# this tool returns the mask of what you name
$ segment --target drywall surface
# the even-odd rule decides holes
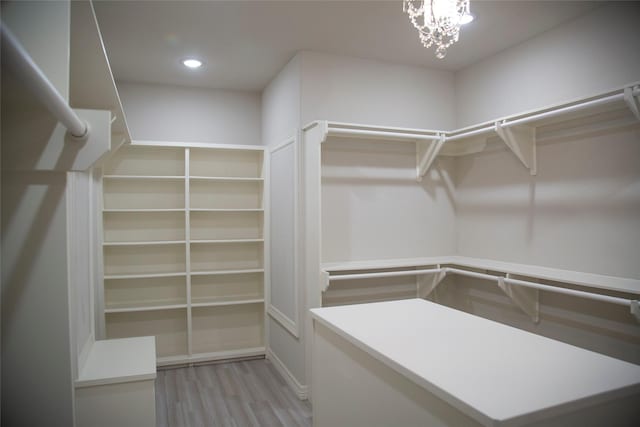
[[[585,15],[484,60],[457,73],[455,77],[456,101],[456,127],[461,127],[602,92],[640,80],[640,50],[637,45],[640,38],[640,2],[612,2]]]
[[[73,426],[73,397],[67,261],[66,174],[54,172],[35,172],[27,170],[11,170],[15,163],[10,154],[17,152],[16,147],[44,147],[57,123],[12,73],[2,57],[2,130],[2,322],[2,426]],[[64,98],[68,98],[69,52],[69,1],[53,2],[2,2],[2,20],[14,33]]]
[[[511,152],[501,148],[457,159],[456,175],[457,241],[459,255],[500,260],[608,275],[640,279],[640,265],[637,260],[640,249],[640,128],[636,126],[606,131],[599,134],[552,140],[539,144],[537,154],[538,176],[532,177]]]
[[[301,107],[300,90],[301,80],[300,69],[300,56],[295,56],[266,87],[262,94],[262,144],[270,146],[279,145],[288,138],[292,137],[300,126],[300,111]]]
[[[300,53],[302,68],[302,108],[301,117],[304,124],[316,120],[326,120],[377,125],[429,129],[448,129],[454,125],[454,77],[452,73],[417,67],[399,65],[383,62],[306,51]]]
[[[118,82],[118,88],[130,130],[133,139],[144,140],[192,142],[203,142],[221,144],[259,145],[261,140],[260,130],[261,126],[260,97],[259,93],[159,85]]]
[[[440,158],[421,182],[416,181],[416,157],[414,144],[371,142],[364,140],[342,140],[333,138],[322,144],[322,262],[335,262],[435,256],[455,253],[455,218],[451,159]]]
[[[298,55],[291,60],[269,84],[262,93],[262,128],[263,144],[273,148],[282,144],[288,139],[294,136],[300,126],[300,61]],[[268,347],[284,365],[300,384],[306,385],[304,332],[300,326],[298,339],[279,323],[269,316],[267,324],[268,336]],[[295,282],[295,278],[289,277],[294,283],[271,281],[270,286],[270,294],[279,294],[290,291],[291,286],[298,286],[298,307],[305,308],[303,285]],[[289,263],[286,253],[279,253],[271,252],[270,268]],[[300,309],[297,321],[299,325],[303,325],[306,314],[305,309]],[[293,231],[294,223],[290,221],[287,225],[279,224],[276,229],[288,226]],[[271,217],[271,222],[279,219]],[[279,277],[278,273],[270,277]],[[270,216],[275,211],[271,209]]]

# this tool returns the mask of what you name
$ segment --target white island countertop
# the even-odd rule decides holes
[[[640,366],[603,355],[420,299],[405,300],[346,306],[311,309],[313,319],[415,383],[484,425],[491,426],[515,423],[520,424],[562,414],[615,399],[640,394]]]

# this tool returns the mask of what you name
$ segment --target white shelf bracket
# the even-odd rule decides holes
[[[638,300],[632,300],[630,304],[630,310],[631,316],[632,314],[639,323],[640,321],[640,301]]]
[[[533,322],[537,324],[539,321],[539,294],[538,290],[519,286],[514,286],[504,282],[504,278],[500,277],[498,279],[498,286],[512,301],[516,305],[526,314],[530,317]],[[505,278],[511,278],[508,273]]]
[[[320,281],[321,285],[321,291],[324,292],[327,290],[330,284],[329,272],[323,270],[321,273]]]
[[[438,134],[439,139],[428,141],[416,141],[416,164],[417,176],[416,178],[418,182],[422,181],[422,178],[427,172],[437,157],[445,142],[446,138],[444,133]]]
[[[523,164],[526,168],[530,170],[531,175],[536,175],[537,171],[536,160],[536,141],[535,128],[527,126],[517,126],[510,127],[505,125],[505,122],[495,122],[495,131],[516,156]]]
[[[632,88],[634,87],[628,87],[624,89],[624,99],[627,105],[638,121],[640,121],[640,103],[638,99],[634,95],[634,89],[639,89],[640,87]]]
[[[419,298],[426,298],[433,292],[446,276],[446,271],[443,269],[437,273],[429,275],[422,275],[418,277],[418,287],[417,292]],[[438,269],[440,269],[440,265],[438,265]]]

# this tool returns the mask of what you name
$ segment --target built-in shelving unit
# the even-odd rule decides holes
[[[104,308],[106,336],[110,339],[150,334],[156,336],[158,365],[199,362],[208,360],[264,354],[264,273],[263,148],[236,146],[206,146],[202,144],[179,144],[136,142],[122,148],[108,160],[103,170],[103,200]]]
[[[461,156],[480,152],[486,149],[488,143],[494,140],[506,145],[533,176],[537,174],[536,153],[536,143],[548,137],[579,129],[581,132],[599,130],[609,126],[622,126],[637,123],[640,119],[640,83],[633,83],[622,88],[580,99],[536,110],[508,116],[450,131],[385,127],[326,121],[313,122],[302,129],[306,131],[318,126],[318,138],[321,143],[334,138],[363,138],[373,141],[416,143],[416,176],[419,182],[439,155],[452,156]]]

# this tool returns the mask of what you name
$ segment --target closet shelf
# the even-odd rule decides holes
[[[193,181],[201,181],[208,182],[206,181],[217,182],[263,182],[264,180],[263,178],[255,177],[217,177],[195,176],[190,176],[189,179]]]
[[[536,146],[540,131],[550,131],[554,133],[571,128],[588,126],[600,130],[604,127],[636,124],[640,119],[640,83],[633,83],[622,88],[597,95],[519,114],[504,117],[471,126],[450,131],[427,130],[384,127],[326,121],[318,121],[305,126],[302,130],[307,131],[317,126],[319,130],[317,138],[319,143],[324,143],[334,138],[363,138],[369,141],[408,142],[416,144],[416,177],[419,182],[427,172],[437,157],[441,155],[452,156],[468,155],[482,151],[486,148],[488,139],[492,138],[500,140],[513,152],[516,157],[534,176],[537,172],[536,155]]]
[[[114,280],[137,279],[154,278],[177,277],[182,277],[188,274],[185,272],[175,272],[173,273],[164,273],[142,274],[127,274],[109,275],[105,275],[104,278],[106,280]]]
[[[107,307],[104,311],[106,314],[113,313],[141,312],[144,311],[158,311],[169,310],[182,309],[187,308],[187,304],[172,304],[168,305],[149,305],[131,306],[116,308],[111,308]]]
[[[260,304],[264,303],[264,298],[256,298],[254,299],[240,299],[224,301],[219,301],[197,302],[192,302],[191,305],[193,307],[210,307],[225,306],[229,306],[249,304]]]
[[[161,180],[176,181],[184,180],[186,176],[180,176],[178,175],[174,176],[152,175],[104,175],[103,178],[109,180]]]
[[[165,241],[134,241],[104,242],[103,246],[113,247],[126,246],[142,246],[165,245],[173,245],[184,244],[187,242],[184,240],[169,240]]]
[[[263,243],[265,239],[237,239],[205,240],[195,240],[193,239],[189,241],[193,244],[215,244],[238,243]]]
[[[411,259],[356,261],[340,263],[328,263],[322,264],[321,269],[324,274],[329,276],[333,273],[350,271],[377,270],[399,268],[413,268],[435,266],[443,266],[455,268],[464,268],[500,272],[507,274],[562,283],[600,290],[627,293],[634,295],[640,295],[640,280],[628,278],[595,274],[537,266],[458,256],[442,256],[438,257],[415,258]]]
[[[260,208],[231,208],[219,209],[199,208],[190,208],[189,210],[192,212],[264,212],[264,209]]]
[[[199,271],[192,271],[190,276],[205,276],[226,275],[246,274],[253,273],[264,273],[264,269],[238,269],[236,270],[221,270]]]
[[[157,359],[157,366],[168,366],[180,364],[205,362],[209,361],[261,356],[265,355],[266,347],[253,347],[239,350],[235,350],[203,353],[195,353],[191,355],[186,354],[173,356],[159,357]]]
[[[103,213],[136,213],[140,212],[142,213],[163,212],[185,212],[185,208],[130,208],[132,209],[126,208],[122,209],[118,208],[119,209],[103,209]]]

